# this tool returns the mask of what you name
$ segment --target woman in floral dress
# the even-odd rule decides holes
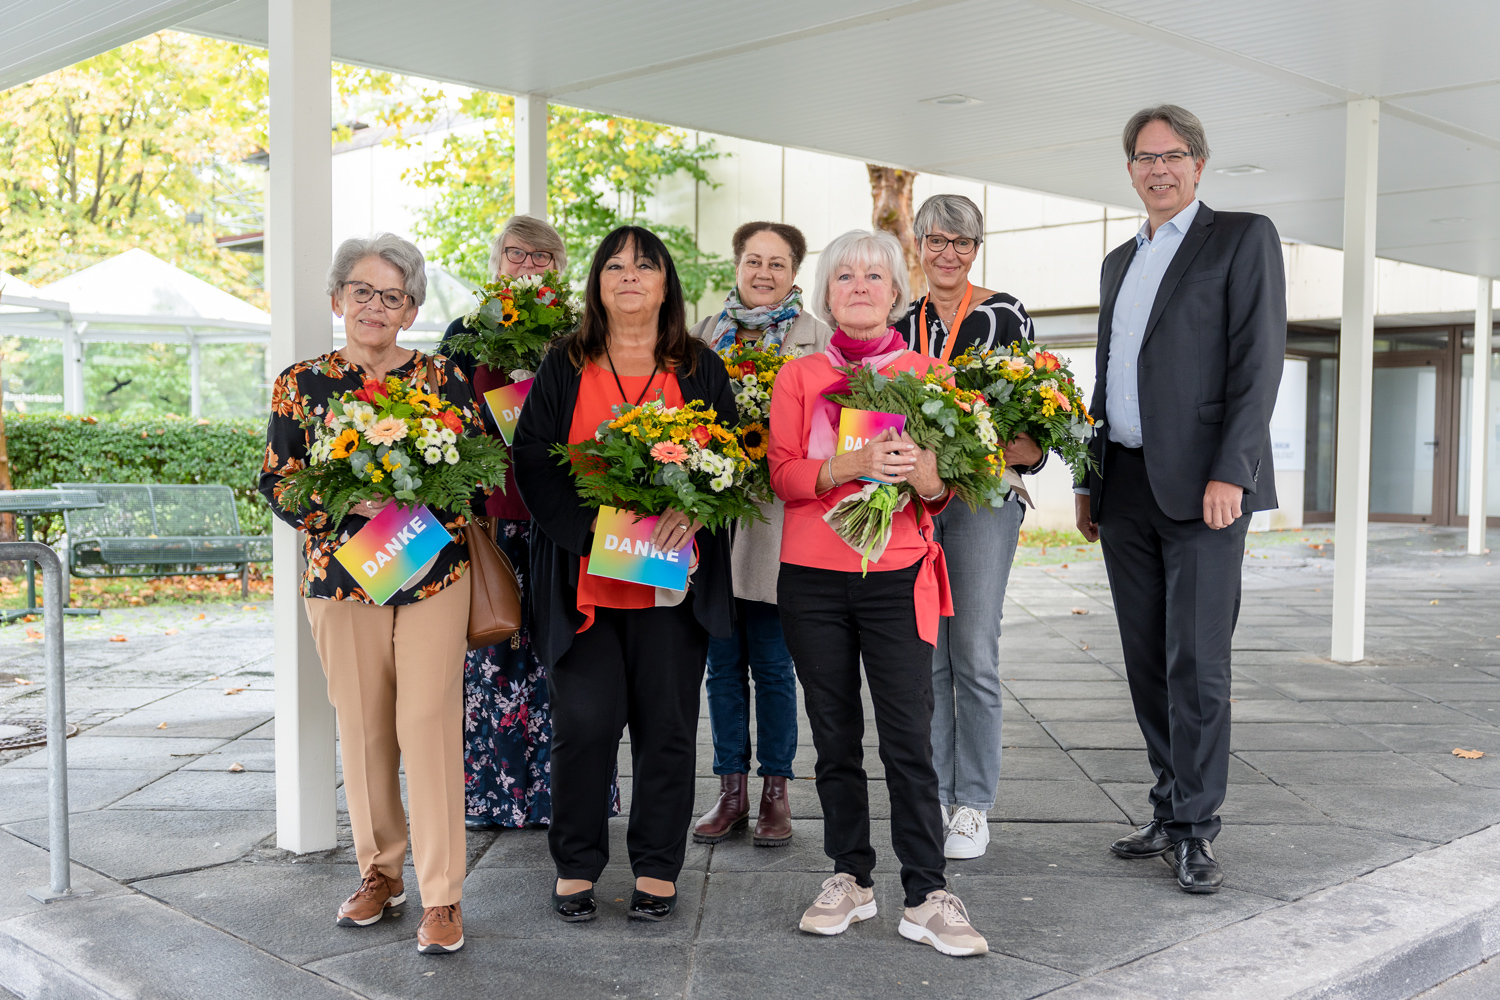
[[[530,561],[531,517],[512,481],[489,498],[486,513],[496,521],[496,542],[516,570],[522,598],[523,626],[509,642],[468,652],[465,667],[465,752],[466,826],[472,829],[550,824],[551,814],[550,769],[551,717],[545,670],[532,651],[530,633],[531,603],[527,578]],[[560,236],[548,223],[520,214],[509,219],[491,247],[490,272],[518,277],[566,268],[566,252]],[[511,381],[511,373],[495,371],[460,353],[451,359],[472,381],[476,398]],[[444,341],[467,330],[460,317],[446,330]],[[499,436],[493,417],[482,404],[487,433]],[[618,782],[612,786],[612,815],[619,811]]]

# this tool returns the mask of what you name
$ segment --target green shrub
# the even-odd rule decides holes
[[[158,417],[78,417],[60,414],[6,414],[4,422],[14,488],[45,489],[57,482],[169,484],[223,484],[234,489],[242,531],[248,534],[270,533],[271,510],[256,489],[265,449],[265,421],[246,419],[193,420]],[[49,543],[63,531],[61,517],[48,524],[38,518],[36,528]]]

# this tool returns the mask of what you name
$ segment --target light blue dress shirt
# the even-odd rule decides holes
[[[1163,277],[1194,220],[1201,203],[1197,199],[1160,227],[1152,238],[1147,236],[1149,221],[1143,224],[1136,236],[1137,248],[1122,283],[1113,311],[1106,380],[1106,419],[1109,439],[1129,448],[1140,448],[1142,443],[1138,382],[1138,363],[1143,335]]]

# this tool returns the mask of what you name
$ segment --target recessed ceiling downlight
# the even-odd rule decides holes
[[[979,99],[959,94],[950,94],[924,100],[920,102],[941,106],[967,106],[982,103]]]
[[[1255,165],[1246,164],[1227,167],[1217,168],[1215,172],[1222,175],[1235,177],[1252,175],[1266,172],[1266,169]]]
[[[1454,225],[1466,223],[1473,221],[1469,218],[1460,216],[1453,216],[1449,217],[1441,217],[1432,219],[1431,222],[1440,225]]]

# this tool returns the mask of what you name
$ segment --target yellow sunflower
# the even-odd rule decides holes
[[[758,460],[766,456],[768,449],[768,429],[764,424],[757,422],[745,426],[741,429],[740,438],[746,453],[750,458]]]

